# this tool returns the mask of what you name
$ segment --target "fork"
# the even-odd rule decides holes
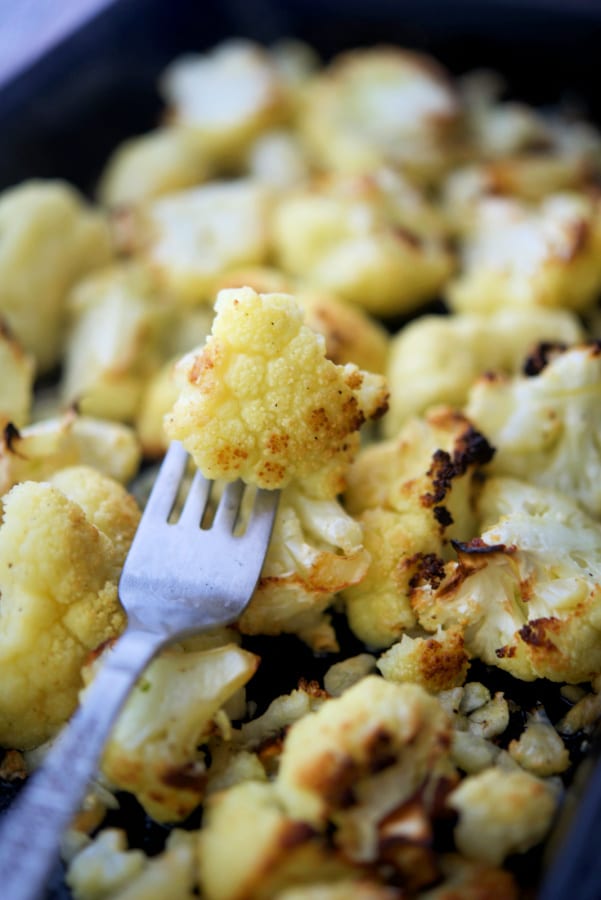
[[[210,528],[201,528],[212,485],[196,471],[178,521],[170,521],[189,457],[179,442],[173,442],[167,451],[126,560],[119,583],[119,596],[128,615],[128,627],[110,650],[70,723],[60,734],[40,769],[36,771],[0,824],[0,894],[8,900],[37,900],[44,896],[45,885],[58,859],[62,835],[79,807],[90,779],[96,770],[109,732],[133,685],[153,657],[170,642],[236,620],[247,605],[256,586],[267,551],[275,517],[279,492],[258,489],[243,535],[234,534],[244,490],[243,482],[228,484],[217,507]]]

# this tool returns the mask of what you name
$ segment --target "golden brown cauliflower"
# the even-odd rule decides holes
[[[504,307],[525,308],[539,306],[555,308],[561,307],[580,312],[593,308],[601,286],[601,207],[599,199],[594,194],[559,193],[550,195],[537,205],[531,206],[512,198],[493,197],[483,199],[478,205],[473,231],[466,237],[461,252],[462,262],[458,276],[447,286],[447,297],[453,311],[490,313]]]
[[[0,700],[0,745],[29,749],[52,737],[73,712],[82,683],[80,670],[88,654],[103,642],[120,634],[126,620],[118,599],[117,586],[120,571],[139,518],[136,503],[119,484],[91,469],[81,467],[60,472],[53,483],[26,482],[14,487],[3,499],[3,519],[0,528],[0,588],[2,592],[0,662],[2,689]]]
[[[101,216],[86,207],[77,191],[65,183],[57,181],[31,181],[5,191],[0,198],[0,313],[24,349],[35,356],[38,372],[46,372],[58,363],[62,345],[66,295],[80,275],[109,262],[111,254],[108,226]]]
[[[35,367],[35,362],[32,356],[25,352],[8,327],[0,317],[0,428],[10,422],[17,427],[23,426],[28,420],[33,399],[33,386]]]
[[[351,364],[339,368],[325,358],[323,340],[303,324],[303,313],[291,296],[275,294],[260,295],[249,288],[223,291],[218,296],[212,334],[201,351],[187,356],[177,366],[180,394],[164,426],[170,439],[180,439],[206,477],[233,480],[239,477],[265,488],[281,488],[295,479],[311,479],[317,494],[330,499],[341,489],[346,468],[358,449],[360,425],[386,410],[387,394],[383,377],[366,373]]]
[[[464,416],[444,408],[431,412],[427,418],[409,420],[396,439],[368,445],[358,456],[347,475],[348,486],[344,496],[345,505],[363,527],[363,544],[372,557],[365,579],[343,591],[347,614],[353,632],[369,646],[379,648],[388,647],[417,623],[409,601],[412,582],[419,566],[443,554],[450,538],[465,540],[472,535],[475,522],[472,497],[474,474],[491,457],[492,449]]]
[[[340,53],[331,65],[318,75],[308,90],[299,127],[317,161],[324,169],[369,173],[383,164],[395,166],[415,179],[430,181],[437,178],[453,162],[456,152],[456,134],[460,116],[459,99],[446,72],[430,57],[392,46],[383,46]]]
[[[446,404],[459,408],[463,407],[474,379],[486,372],[517,372],[528,354],[540,341],[573,343],[584,339],[584,330],[576,315],[566,310],[538,308],[526,309],[500,309],[489,314],[464,313],[441,316],[423,316],[409,323],[391,339],[386,373],[391,393],[389,411],[382,423],[387,436],[394,437],[404,422],[412,415],[420,415],[432,406]]]
[[[387,316],[411,312],[439,293],[454,269],[454,258],[445,239],[440,219],[422,195],[408,184],[396,172],[382,170],[360,176],[329,175],[284,197],[275,208],[273,237],[276,259],[285,271],[303,280],[309,287],[331,292],[378,315]]]
[[[330,822],[337,829],[336,842],[350,859],[360,862],[374,861],[378,854],[379,840],[378,827],[388,814],[400,808],[427,780],[448,750],[451,736],[449,721],[439,702],[417,685],[392,683],[374,675],[368,675],[337,698],[328,701],[315,712],[305,716],[292,725],[286,737],[276,784],[277,791],[290,815],[323,832]]]
[[[231,644],[206,650],[185,650],[174,648],[165,651],[151,663],[128,698],[113,730],[104,752],[102,769],[107,779],[118,788],[133,793],[148,813],[157,821],[177,821],[186,817],[201,803],[207,779],[204,755],[199,749],[215,728],[213,718],[221,708],[253,675],[258,663],[258,657]]]
[[[598,637],[601,626],[601,526],[568,497],[550,489],[538,487],[513,479],[497,477],[486,482],[478,501],[481,526],[479,536],[466,543],[456,543],[457,559],[443,565],[441,560],[422,571],[422,581],[414,587],[410,600],[421,625],[430,631],[457,626],[463,630],[467,652],[490,665],[497,666],[524,680],[539,678],[577,683],[590,680],[601,671],[601,647]]]

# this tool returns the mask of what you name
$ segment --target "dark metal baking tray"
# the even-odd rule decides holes
[[[226,37],[245,36],[267,43],[290,35],[310,42],[326,59],[346,48],[387,42],[429,51],[458,75],[478,67],[494,68],[505,76],[510,94],[540,106],[566,101],[577,104],[594,121],[601,123],[601,5],[597,0],[402,0],[202,0],[106,0],[100,12],[45,53],[0,86],[0,189],[30,177],[64,177],[90,194],[108,153],[122,139],[155,126],[161,112],[155,79],[167,62],[179,53],[207,48]],[[601,899],[601,862],[595,848],[601,844],[601,770],[591,760],[583,765],[575,810],[563,821],[540,896],[541,900],[558,900],[570,894],[580,900]],[[309,658],[310,654],[285,639],[288,670],[265,670],[265,678],[282,677],[281,691],[290,690],[309,665],[326,666]],[[165,837],[131,806],[124,813],[150,853]],[[60,900],[69,896],[59,870],[46,892],[48,900]],[[5,789],[0,790],[0,812],[10,798]]]

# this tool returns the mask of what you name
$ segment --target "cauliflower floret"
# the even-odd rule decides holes
[[[462,251],[462,266],[457,278],[447,286],[447,296],[453,311],[490,313],[504,307],[564,307],[581,313],[594,305],[601,287],[601,220],[599,200],[591,195],[565,193],[549,195],[538,207],[531,208],[515,199],[503,198],[485,198],[477,205],[475,229],[465,240]]]
[[[483,378],[473,386],[468,398],[466,414],[487,436],[497,450],[489,468],[494,474],[511,476],[560,491],[578,501],[589,513],[597,518],[601,516],[601,441],[597,424],[601,414],[601,351],[597,343],[569,348],[542,345],[528,362],[525,375],[510,378],[502,376]]]
[[[417,623],[409,601],[411,584],[419,567],[441,555],[449,538],[464,539],[472,535],[475,522],[472,506],[472,481],[477,468],[489,460],[492,451],[488,444],[463,416],[443,409],[431,413],[427,419],[409,421],[397,439],[366,446],[349,470],[345,504],[363,528],[363,543],[372,558],[365,579],[343,591],[348,619],[353,632],[371,648],[388,647]]]
[[[67,871],[66,882],[71,889],[75,900],[155,900],[162,900],[167,896],[172,900],[193,900],[196,880],[196,835],[180,830],[173,830],[168,837],[164,851],[151,859],[139,850],[127,850],[127,838],[123,830],[110,828],[103,831],[73,859]]]
[[[521,770],[506,771],[498,767],[493,767],[478,774],[466,777],[450,795],[446,802],[459,813],[459,821],[454,831],[455,840],[458,848],[467,858],[499,866],[509,854],[525,852],[543,839],[551,826],[557,806],[556,792],[541,780]]]
[[[326,700],[324,693],[312,690],[306,685],[302,685],[288,694],[279,696],[272,701],[267,709],[261,716],[243,724],[240,730],[240,740],[244,746],[252,749],[260,747],[263,743],[281,735],[288,729],[290,725],[319,708]]]
[[[149,815],[158,821],[173,821],[185,818],[202,800],[206,782],[206,765],[198,749],[214,729],[213,718],[227,700],[255,674],[258,658],[233,644],[208,650],[186,651],[177,648],[166,651],[149,666],[129,697],[106,746],[101,768],[109,781],[120,789],[134,793]]]
[[[136,504],[119,484],[93,470],[85,467],[61,472],[55,484],[28,482],[15,486],[3,499],[3,519],[0,528],[0,589],[2,594],[0,664],[3,686],[0,698],[0,745],[29,749],[52,737],[73,712],[81,684],[80,670],[88,654],[105,641],[120,634],[126,620],[118,600],[117,583],[124,558],[136,528],[139,516]]]
[[[447,74],[432,58],[398,48],[383,46],[378,48],[356,50],[338,55],[332,64],[317,76],[306,96],[300,127],[317,162],[324,168],[344,171],[369,172],[383,164],[390,164],[421,180],[434,180],[452,163],[455,155],[455,136],[460,114],[458,98]]]
[[[171,119],[189,129],[200,147],[222,165],[241,156],[248,141],[268,128],[278,124],[286,118],[289,110],[289,94],[274,60],[266,50],[252,41],[240,39],[225,41],[206,54],[188,54],[177,59],[168,66],[161,79],[161,91],[170,108]]]
[[[348,515],[335,499],[317,499],[307,495],[298,483],[284,489],[281,496],[271,541],[257,588],[249,605],[237,623],[244,634],[263,634],[296,633],[317,651],[338,650],[335,634],[323,614],[337,592],[361,581],[369,565],[369,552],[364,548],[362,526]]]
[[[546,777],[564,772],[570,766],[570,755],[563,741],[558,732],[543,714],[536,712],[528,717],[525,728],[519,738],[510,742],[508,749],[510,755],[521,766],[529,772],[540,777]]]
[[[34,355],[39,373],[48,372],[59,360],[63,335],[65,298],[70,288],[81,275],[109,261],[111,253],[108,226],[96,212],[85,207],[78,192],[63,182],[31,181],[5,191],[0,197],[0,313],[23,348]]]
[[[305,148],[293,132],[281,129],[270,131],[259,136],[249,148],[247,158],[247,169],[250,176],[276,189],[283,190],[296,187],[307,180],[310,173],[309,164]]]
[[[286,737],[276,784],[278,792],[289,814],[323,831],[330,821],[338,828],[336,840],[349,858],[362,862],[374,861],[378,851],[378,825],[388,814],[397,809],[425,782],[436,764],[447,751],[450,741],[450,726],[446,715],[438,702],[417,685],[398,685],[369,674],[337,698],[328,701],[316,712],[305,716],[291,727]]]
[[[437,693],[464,683],[469,666],[469,659],[464,647],[464,641],[460,629],[449,629],[431,638],[411,637],[405,633],[399,642],[390,647],[378,660],[377,667],[387,680],[397,682],[410,682],[419,684],[431,693]]]
[[[82,414],[122,421],[131,421],[137,411],[142,390],[147,379],[162,363],[161,338],[170,325],[171,309],[156,293],[146,271],[134,265],[112,267],[93,274],[78,284],[70,299],[71,325],[66,343],[61,392],[62,401],[66,406],[75,403]]]
[[[419,894],[420,900],[493,900],[519,900],[521,894],[511,872],[466,859],[457,854],[442,854],[440,858],[440,866],[444,880],[436,887]]]
[[[19,343],[12,335],[5,323],[0,318],[0,428],[10,422],[17,427],[23,426],[29,418],[33,395],[33,385],[35,369],[35,362],[33,356],[25,352]]]
[[[421,625],[431,631],[458,625],[463,629],[467,652],[526,681],[541,677],[555,681],[586,682],[601,671],[601,610],[599,581],[601,577],[601,525],[586,515],[574,501],[559,493],[507,478],[495,478],[486,483],[478,501],[482,523],[481,535],[466,544],[456,544],[458,559],[423,573],[423,583],[416,586],[410,599]]]
[[[382,423],[387,436],[394,437],[407,418],[424,412],[435,405],[444,404],[460,408],[464,405],[473,381],[485,372],[517,372],[529,352],[541,341],[574,343],[584,339],[584,331],[576,316],[567,310],[535,309],[501,309],[488,315],[467,313],[444,316],[424,316],[408,324],[391,340],[387,371],[391,395],[389,411]]]
[[[281,488],[294,479],[312,480],[318,496],[332,497],[341,489],[346,468],[358,448],[360,424],[386,411],[387,393],[382,376],[367,374],[351,364],[339,368],[325,358],[323,340],[303,324],[303,312],[291,296],[275,294],[257,295],[251,288],[221,291],[215,305],[217,313],[211,334],[201,352],[185,357],[176,367],[181,391],[171,414],[166,418],[165,429],[171,439],[180,439],[206,477],[233,480],[238,477],[265,488]]]
[[[332,665],[326,672],[324,676],[324,689],[331,697],[338,697],[364,677],[375,672],[376,664],[376,658],[368,653],[361,653],[354,656],[348,657]]]
[[[125,252],[135,252],[148,267],[160,286],[183,306],[212,301],[217,280],[234,267],[260,265],[266,261],[269,248],[269,215],[271,204],[271,191],[267,186],[251,179],[217,181],[164,196],[141,205],[120,217],[116,224],[116,241]]]
[[[205,813],[205,822],[199,845],[200,857],[199,871],[202,896],[210,900],[240,900],[251,897],[255,900],[268,900],[289,886],[310,883],[316,880],[333,881],[361,876],[358,872],[336,852],[329,849],[322,838],[306,822],[295,819],[286,812],[273,783],[251,782],[243,783],[210,798]]]
[[[193,186],[206,180],[210,167],[207,159],[186,128],[164,127],[140,136],[131,138],[119,145],[109,159],[101,176],[98,192],[100,202],[109,207],[120,207],[136,203]]]
[[[410,312],[437,295],[453,271],[454,260],[434,215],[422,197],[407,186],[401,177],[392,171],[384,170],[363,176],[326,176],[304,189],[290,194],[280,201],[274,215],[274,245],[276,258],[284,270],[303,279],[308,286],[335,293],[345,300],[354,302],[372,313],[386,316]],[[423,232],[419,229],[420,217],[425,218]]]
[[[284,890],[278,893],[277,900],[348,900],[349,896],[356,900],[399,900],[399,892],[396,888],[385,886],[374,881],[364,880],[349,880],[344,879],[329,884],[319,882],[305,886],[293,887]]]
[[[164,429],[165,416],[171,411],[178,397],[178,390],[174,377],[174,370],[177,360],[173,359],[166,363],[152,376],[147,381],[142,392],[135,422],[135,429],[145,458],[157,459],[161,457],[168,448],[169,441]]]
[[[126,425],[80,416],[71,411],[58,418],[44,420],[26,427],[20,432],[8,425],[0,438],[0,496],[19,482],[27,480],[42,481],[57,471],[68,466],[81,464],[89,466],[125,484],[136,474],[140,461],[140,448],[134,432]]]

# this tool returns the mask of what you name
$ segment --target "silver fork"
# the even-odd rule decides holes
[[[87,692],[84,701],[47,756],[42,767],[32,777],[0,824],[0,895],[8,900],[39,900],[58,857],[62,834],[69,824],[98,765],[105,742],[118,713],[135,682],[151,659],[169,642],[236,620],[249,602],[259,578],[273,528],[279,492],[258,490],[246,528],[242,536],[234,535],[244,488],[240,481],[227,486],[218,505],[210,529],[199,527],[209,499],[211,484],[196,472],[178,522],[169,522],[189,457],[180,444],[174,442],[170,447],[158,475],[127,558],[119,584],[120,597],[129,617],[127,629],[106,655],[106,659]]]

